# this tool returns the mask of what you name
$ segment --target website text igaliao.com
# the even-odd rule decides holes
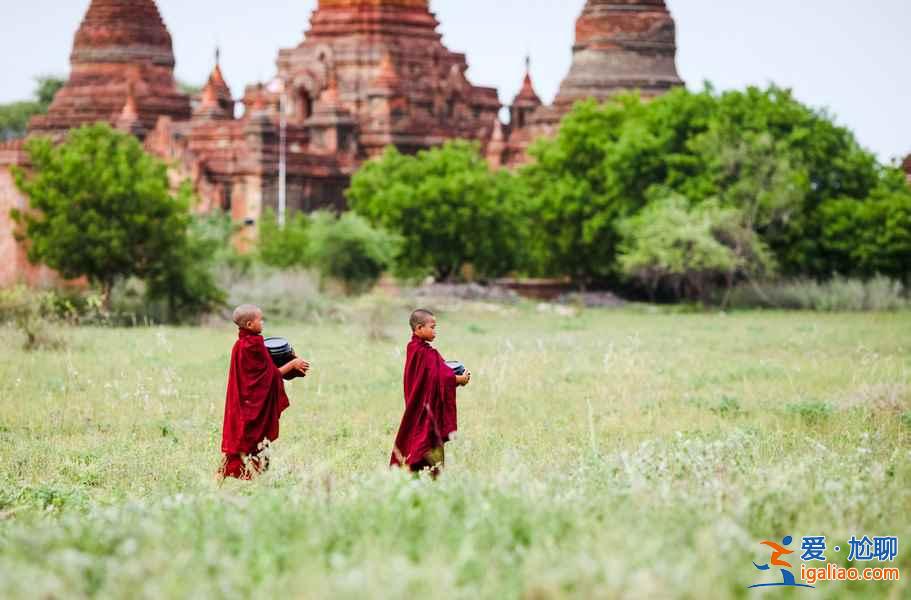
[[[808,567],[804,564],[801,565],[801,578],[810,585],[820,581],[900,581],[900,569],[892,567],[877,567],[857,568],[853,567],[843,568],[831,563],[821,568]]]

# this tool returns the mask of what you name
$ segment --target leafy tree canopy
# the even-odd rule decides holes
[[[498,276],[515,268],[521,237],[519,218],[519,206],[515,198],[516,187],[513,175],[507,172],[493,172],[480,154],[477,145],[462,141],[455,141],[410,157],[390,148],[379,158],[364,165],[355,175],[347,194],[351,208],[374,224],[400,236],[403,240],[398,258],[400,269],[406,272],[428,271],[443,279],[459,274],[463,266],[471,264],[480,276]]]

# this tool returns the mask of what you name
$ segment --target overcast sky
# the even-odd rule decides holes
[[[706,79],[722,90],[772,82],[795,89],[797,97],[813,106],[829,108],[839,122],[854,128],[861,143],[886,160],[911,153],[911,0],[667,0],[678,28],[678,69],[691,88],[699,88]],[[431,0],[449,49],[467,53],[473,83],[498,87],[504,104],[511,100],[521,84],[526,51],[531,54],[533,79],[543,100],[551,101],[570,64],[574,23],[585,0]],[[278,48],[295,46],[301,40],[316,0],[157,0],[174,41],[179,79],[200,84],[211,69],[215,44],[221,45],[223,71],[235,94],[240,95],[245,84],[272,77]],[[35,74],[66,74],[73,35],[90,0],[0,0],[0,103],[30,97]]]

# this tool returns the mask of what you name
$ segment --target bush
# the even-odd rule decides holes
[[[277,219],[271,209],[267,209],[261,218],[257,251],[260,260],[267,265],[280,268],[300,268],[309,266],[311,262],[309,235],[310,218],[303,213],[298,212],[290,216],[286,221],[284,228],[278,226]]]
[[[821,423],[829,418],[833,412],[832,406],[828,403],[817,401],[808,401],[788,404],[786,407],[787,412],[798,417],[807,425],[815,425]]]
[[[321,212],[311,216],[310,235],[310,254],[313,264],[323,276],[340,281],[345,287],[346,292],[361,293],[371,289],[385,269],[391,267],[402,239],[379,229],[372,228],[365,219],[353,213],[345,213],[338,219],[332,213]]]
[[[60,320],[58,315],[62,305],[61,300],[51,291],[37,291],[20,285],[0,291],[0,322],[12,325],[25,336],[24,349],[31,350],[46,348],[58,348],[64,345],[63,339],[55,331],[54,324]]]
[[[320,293],[317,275],[310,271],[290,269],[282,270],[262,266],[258,266],[226,283],[228,307],[232,307],[245,303],[251,303],[261,307],[267,319],[304,321],[321,319],[334,316],[336,310],[333,303]]]
[[[797,280],[781,282],[744,284],[734,289],[730,295],[729,306],[733,308],[766,308],[827,311],[885,311],[906,308],[909,304],[904,287],[901,283],[880,275],[867,281],[836,276],[827,282],[818,282],[811,280]]]
[[[621,237],[619,263],[622,274],[646,287],[653,300],[659,286],[670,288],[675,298],[688,297],[692,299],[708,300],[714,287],[724,284],[728,290],[736,279],[771,273],[774,267],[772,259],[766,247],[753,230],[743,224],[743,217],[737,209],[723,208],[715,201],[708,201],[694,207],[683,197],[673,195],[650,203],[634,216],[621,222],[618,227]]]

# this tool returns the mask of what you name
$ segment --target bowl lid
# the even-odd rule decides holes
[[[270,350],[283,350],[290,347],[290,343],[287,339],[280,337],[270,337],[264,339],[265,346]]]

